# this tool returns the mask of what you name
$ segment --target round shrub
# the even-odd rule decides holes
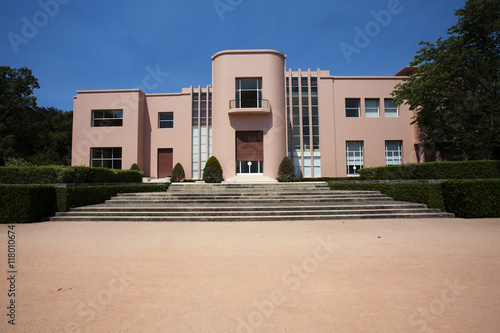
[[[293,163],[289,157],[284,157],[279,166],[278,175],[279,178],[283,181],[288,182],[293,181],[295,177],[294,173],[295,171],[295,167]]]
[[[218,160],[215,156],[211,156],[207,162],[203,171],[203,180],[207,183],[221,183],[223,180],[223,173],[222,168],[219,161]]]
[[[133,163],[130,168],[130,170],[136,171],[140,171],[140,170],[139,166],[135,163]]]
[[[185,178],[185,172],[181,164],[179,163],[178,163],[174,166],[171,177],[171,182],[182,182]]]

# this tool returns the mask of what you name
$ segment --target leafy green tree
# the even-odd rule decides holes
[[[223,180],[223,173],[222,168],[219,161],[218,160],[215,156],[211,156],[208,160],[204,168],[203,173],[203,180],[207,183],[221,183]]]
[[[421,42],[422,47],[417,53],[410,65],[419,67],[402,83],[397,85],[393,95],[397,104],[408,104],[411,110],[416,111],[414,122],[420,127],[422,143],[434,145],[443,155],[461,159],[473,159],[500,158],[500,87],[499,83],[500,69],[500,0],[467,0],[464,8],[457,10],[455,14],[459,22],[448,30],[449,37],[444,40],[440,38],[435,43]]]
[[[33,135],[29,126],[27,126],[31,121],[32,114],[36,107],[36,97],[32,96],[34,89],[39,88],[38,80],[32,74],[31,70],[25,68],[13,69],[7,66],[0,66],[0,165],[3,165],[5,158],[10,157],[16,157],[16,149],[19,145],[18,143],[21,138],[29,137]]]

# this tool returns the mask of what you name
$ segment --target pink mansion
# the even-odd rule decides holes
[[[418,138],[417,128],[410,124],[414,114],[407,107],[394,104],[391,97],[394,87],[413,69],[405,68],[394,76],[374,77],[356,77],[334,76],[324,70],[286,70],[286,55],[276,50],[230,50],[219,52],[212,57],[212,86],[183,88],[181,93],[147,94],[138,89],[124,90],[78,91],[74,99],[74,115],[72,165],[101,166],[126,170],[136,162],[146,177],[163,178],[170,176],[174,165],[179,162],[183,165],[187,178],[200,179],[206,162],[211,155],[217,156],[222,166],[225,179],[248,175],[258,175],[276,179],[281,160],[287,155],[292,159],[296,168],[296,175],[303,177],[335,177],[356,176],[361,168],[419,162],[425,159]]]

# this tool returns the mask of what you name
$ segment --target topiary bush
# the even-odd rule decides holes
[[[178,163],[174,166],[171,177],[171,182],[182,182],[185,178],[185,174],[183,166],[179,163]]]
[[[500,178],[500,161],[460,161],[458,162],[433,162],[410,164],[406,164],[398,166],[391,166],[366,168],[359,170],[361,179],[368,180],[387,180],[406,179],[410,180],[421,179],[489,179]]]
[[[215,156],[211,156],[206,163],[205,167],[203,170],[203,180],[207,183],[221,183],[223,180],[223,173],[222,168],[219,161],[218,160]]]
[[[456,181],[449,181],[442,183],[442,190],[446,207],[448,211],[453,212],[457,217],[466,218],[489,218],[500,217],[500,180],[475,180],[469,181],[460,180]]]
[[[294,181],[296,177],[295,176],[295,167],[292,161],[289,157],[284,157],[279,166],[278,175],[278,176],[281,181],[288,182]]]
[[[133,163],[130,168],[129,170],[137,171],[141,171],[140,170],[139,166],[135,163]]]

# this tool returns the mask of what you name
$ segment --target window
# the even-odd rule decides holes
[[[398,117],[398,106],[394,103],[392,99],[386,99],[384,100],[385,106],[385,117]]]
[[[103,167],[113,169],[121,169],[122,165],[122,148],[91,148],[91,167]]]
[[[92,113],[92,127],[101,127],[122,126],[123,124],[123,110],[93,110]]]
[[[159,128],[173,128],[173,112],[166,112],[164,113],[159,113]]]
[[[363,150],[363,141],[346,141],[346,150],[347,172],[347,176],[357,176],[359,175],[358,171],[364,167]]]
[[[258,108],[262,107],[262,79],[236,79],[236,108]]]
[[[359,117],[360,115],[359,111],[360,107],[360,100],[358,99],[346,99],[346,117]]]
[[[366,99],[365,102],[365,116],[368,118],[378,118],[379,116],[379,100],[377,99]]]
[[[402,141],[386,141],[385,156],[386,154],[386,164],[387,166],[392,165],[401,165],[402,163]]]

